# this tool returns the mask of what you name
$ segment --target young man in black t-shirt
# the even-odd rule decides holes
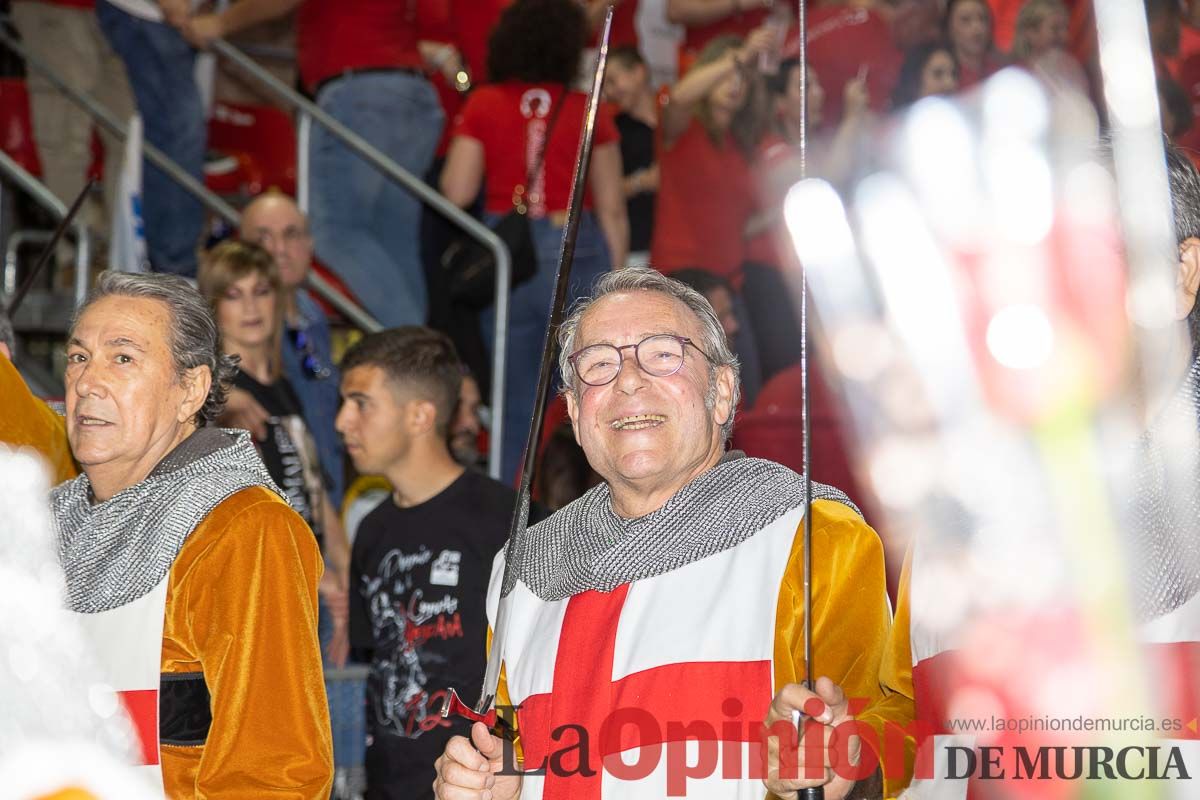
[[[385,475],[393,487],[392,496],[363,518],[354,541],[350,569],[350,631],[352,648],[370,660],[367,699],[368,750],[366,754],[367,798],[432,799],[433,765],[453,732],[438,714],[446,688],[453,686],[465,697],[479,694],[485,663],[487,622],[485,600],[493,559],[504,543],[517,494],[511,489],[455,462],[447,443],[447,430],[458,398],[462,371],[451,341],[441,333],[411,325],[370,335],[349,350],[342,363],[342,405],[335,424],[359,473]]]

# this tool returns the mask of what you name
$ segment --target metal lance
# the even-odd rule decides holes
[[[566,304],[570,273],[582,214],[582,207],[601,91],[606,70],[613,9],[611,3],[607,9],[595,73],[585,112],[583,131],[578,150],[567,219],[564,229],[547,331],[543,346],[533,414],[525,447],[517,503],[511,520],[505,554],[504,586],[509,586],[518,543],[526,534],[531,495],[531,485],[538,444],[541,437],[545,405],[551,382],[557,347],[557,336]],[[498,720],[494,704],[498,688],[510,606],[508,597],[502,594],[499,601],[481,694],[474,707],[468,707],[453,689],[448,689],[441,711],[442,718],[454,716],[484,723],[498,735],[505,736],[512,732],[505,720]]]
[[[804,685],[810,691],[815,691],[812,661],[812,500],[811,461],[812,439],[811,434],[809,342],[808,329],[808,283],[807,268],[801,263],[800,307],[802,432],[803,453],[802,457],[805,506],[803,520],[803,640],[805,671]],[[798,0],[797,7],[800,113],[798,152],[801,180],[807,177],[808,92],[807,67],[807,24],[805,0]],[[823,786],[800,789],[797,800],[824,800]]]
[[[49,242],[36,263],[22,284],[16,289],[6,308],[6,312],[10,319],[32,287],[39,275],[48,263],[59,242],[81,207],[85,199],[97,184],[96,179],[91,179],[85,185],[73,202],[55,230]]]

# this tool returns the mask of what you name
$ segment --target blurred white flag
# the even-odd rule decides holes
[[[121,174],[119,178],[110,234],[109,265],[111,269],[144,273],[149,268],[142,207],[142,193],[143,129],[141,117],[135,113],[130,119]]]

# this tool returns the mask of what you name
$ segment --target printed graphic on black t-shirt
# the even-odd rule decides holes
[[[351,562],[351,646],[372,653],[366,701],[369,738],[366,763],[370,797],[409,798],[432,797],[433,764],[454,731],[438,714],[447,688],[454,687],[463,697],[474,698],[480,691],[486,656],[486,592],[494,557],[503,547],[515,499],[515,492],[477,472],[467,471],[441,493],[418,507],[400,508],[389,498],[363,518],[354,541]]]
[[[314,443],[302,415],[299,401],[287,380],[281,377],[269,386],[260,383],[244,373],[239,372],[234,381],[235,387],[249,392],[268,414],[266,440],[256,443],[265,466],[271,477],[287,497],[292,506],[320,538],[320,504],[324,497],[324,484]]]

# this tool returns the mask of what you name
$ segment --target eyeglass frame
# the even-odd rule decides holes
[[[259,229],[246,239],[259,246],[268,249],[277,239],[284,247],[290,247],[311,239],[311,233],[307,226],[288,225],[284,230],[277,232],[267,229]]]
[[[712,357],[692,340],[687,337],[666,333],[648,335],[637,343],[620,346],[602,342],[583,347],[568,356],[567,360],[578,379],[586,385],[596,387],[605,386],[614,382],[619,376],[625,362],[623,351],[632,348],[634,352],[634,361],[639,370],[652,377],[669,377],[678,373],[682,368],[686,360],[681,353],[679,365],[670,372],[661,375],[650,372],[642,365],[638,351],[641,345],[652,339],[665,337],[676,340],[682,345],[682,351],[686,353],[686,346],[690,345],[705,357],[710,363],[714,363]],[[584,379],[577,365],[577,359],[582,353],[591,348],[600,346],[610,347],[618,352],[618,366],[611,379],[600,383],[591,383]]]

